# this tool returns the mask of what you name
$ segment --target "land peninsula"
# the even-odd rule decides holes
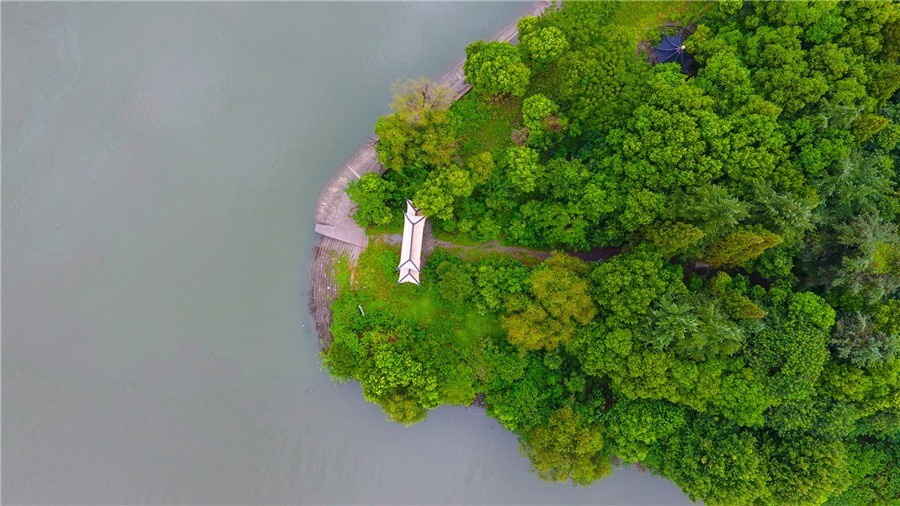
[[[391,114],[376,121],[376,139],[322,192],[316,228],[323,235],[313,267],[311,301],[328,371],[337,380],[358,380],[366,399],[379,404],[393,421],[415,424],[440,404],[483,404],[486,413],[517,434],[534,470],[544,479],[586,485],[609,474],[615,465],[635,463],[672,480],[693,498],[712,504],[894,504],[900,501],[900,232],[900,177],[900,5],[889,2],[572,2],[559,6],[540,3],[497,40],[472,42],[460,67],[438,82],[415,80],[398,85]],[[428,218],[416,283],[398,283],[404,209]]]

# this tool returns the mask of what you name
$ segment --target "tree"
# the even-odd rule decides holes
[[[522,36],[519,47],[527,58],[538,64],[544,65],[557,61],[569,48],[569,44],[563,32],[558,27],[550,26],[532,31]]]
[[[634,33],[628,27],[607,25],[601,30],[594,30],[591,24],[607,13],[595,12],[578,20],[579,27],[562,28],[572,48],[557,63],[561,80],[558,99],[580,131],[596,131],[605,136],[611,129],[623,126],[636,106],[644,102],[648,94],[646,88],[650,71],[644,63],[635,58]],[[610,3],[586,3],[575,3],[563,10],[615,10],[617,5]],[[584,36],[598,39],[592,45],[578,42]]]
[[[781,243],[781,238],[775,234],[760,228],[739,228],[708,247],[704,257],[712,268],[735,266],[741,266],[746,262],[759,256],[766,250]]]
[[[412,123],[399,114],[379,117],[375,125],[375,132],[379,137],[375,147],[379,161],[386,169],[399,172],[410,172],[417,169],[424,170],[447,165],[453,161],[456,155],[456,140],[453,136],[448,121],[440,116],[435,116],[428,120]]]
[[[750,363],[760,376],[766,378],[769,392],[777,398],[800,400],[808,398],[813,394],[828,354],[827,343],[831,327],[834,323],[835,312],[820,296],[807,292],[789,294],[773,287],[768,297],[777,301],[778,306],[771,309],[767,318],[768,325],[751,339],[752,344]]]
[[[393,182],[383,179],[380,174],[373,172],[364,175],[357,181],[351,181],[346,191],[350,198],[358,205],[353,215],[354,220],[362,227],[377,226],[388,226],[394,218],[394,210],[397,203],[396,192],[398,187]]]
[[[616,456],[628,462],[640,462],[645,459],[651,446],[667,440],[687,423],[687,410],[683,407],[659,400],[629,399],[620,395],[613,407],[606,413],[604,420],[607,425],[607,437]]]
[[[487,151],[471,157],[467,160],[466,165],[470,172],[472,180],[477,184],[483,184],[488,181],[495,167],[495,162],[492,155],[489,151]]]
[[[438,286],[441,297],[447,300],[458,304],[462,304],[470,299],[475,289],[474,283],[471,275],[466,266],[450,262],[442,262],[437,268],[439,279]]]
[[[859,311],[846,314],[839,318],[832,330],[830,344],[837,357],[846,360],[859,367],[864,367],[889,360],[893,357],[897,350],[898,342],[898,332],[897,325],[900,302],[894,300],[881,306],[880,310],[875,318]]]
[[[870,139],[886,127],[889,123],[888,119],[874,114],[864,113],[852,123],[852,130],[857,142],[862,143]]]
[[[476,185],[470,173],[457,165],[453,164],[430,171],[425,182],[414,196],[413,201],[425,216],[446,220],[452,218],[454,204],[460,200],[470,196]]]
[[[590,224],[585,218],[580,208],[572,203],[550,202],[535,200],[531,200],[520,208],[523,224],[527,224],[528,229],[524,231],[528,235],[517,236],[516,240],[532,246],[555,248],[561,246],[571,249],[583,250],[589,247],[588,234]],[[508,237],[513,237],[513,233],[509,233]]]
[[[620,195],[621,208],[614,210],[613,217],[627,233],[645,227],[663,215],[668,204],[672,194],[704,186],[723,176],[731,151],[730,141],[731,123],[715,113],[713,99],[705,94],[701,88],[686,80],[675,65],[657,65],[648,83],[650,90],[645,103],[637,107],[624,127],[612,130],[605,140],[606,144],[599,162],[599,169],[610,176],[607,186],[611,192]],[[736,211],[731,211],[725,216],[733,216]]]
[[[555,139],[560,137],[566,122],[557,115],[559,108],[555,103],[543,95],[537,94],[526,98],[522,106],[523,122],[528,131],[527,145],[534,147],[541,148],[547,147]]]
[[[694,226],[683,222],[676,222],[666,221],[658,224],[651,225],[646,232],[647,239],[655,245],[664,257],[669,257],[685,253],[690,248],[703,238],[705,234],[701,230]]]
[[[589,294],[589,286],[588,281],[580,276],[586,272],[586,267],[577,259],[558,254],[546,261],[544,267],[535,269],[529,278],[531,295],[555,318],[565,321],[576,321],[582,324],[588,323],[596,313],[594,304]]]
[[[538,426],[525,433],[522,439],[522,452],[531,459],[534,470],[545,480],[561,482],[571,480],[574,484],[587,485],[612,473],[612,467],[608,455],[604,451],[604,442],[601,426],[587,423],[570,405],[566,405],[552,414],[546,426]]]
[[[689,339],[697,332],[701,324],[700,320],[693,305],[674,300],[672,293],[666,293],[654,306],[648,314],[648,322],[638,335],[649,346],[658,350],[664,350],[673,342],[681,343]]]
[[[744,427],[760,427],[768,422],[766,416],[767,410],[778,403],[779,399],[768,393],[766,383],[756,371],[749,367],[741,367],[742,362],[736,360],[729,366],[730,370],[722,375],[719,393],[710,400],[711,406],[710,411],[720,413],[726,418]]]
[[[466,47],[466,61],[462,67],[467,80],[480,95],[491,97],[498,97],[510,95],[516,97],[524,96],[530,77],[530,70],[521,60],[518,50],[507,42],[491,42],[477,41]]]
[[[628,254],[618,255],[598,266],[591,275],[594,287],[594,297],[610,325],[616,327],[627,327],[636,324],[648,311],[652,304],[659,300],[667,293],[680,294],[686,292],[678,273],[679,269],[671,269],[657,252],[645,249]]]
[[[717,185],[705,185],[700,187],[674,193],[673,204],[669,208],[667,217],[693,224],[698,228],[708,237],[713,238],[718,237],[730,228],[735,226],[749,215],[750,206],[733,195],[726,189]]]
[[[488,366],[485,399],[488,414],[496,419],[506,427],[521,434],[534,427],[545,426],[553,411],[559,408],[566,394],[561,378],[557,371],[550,370],[535,353],[523,353],[504,341],[489,346],[486,352]]]
[[[750,504],[766,496],[767,464],[764,455],[760,452],[757,439],[751,433],[717,417],[698,415],[685,429],[673,436],[662,452],[665,457],[661,463],[665,474],[678,484],[692,498],[702,498],[707,504],[725,504],[729,505]]]
[[[507,149],[507,155],[506,172],[510,185],[519,192],[526,193],[533,191],[537,188],[539,178],[542,174],[543,170],[538,161],[539,154],[535,150],[525,147],[512,147]]]
[[[816,181],[817,189],[826,200],[823,219],[836,224],[847,221],[849,218],[864,215],[873,215],[888,205],[893,184],[891,180],[892,169],[890,161],[885,157],[867,155],[859,150],[854,150],[830,166],[828,173]]]
[[[842,288],[853,294],[859,294],[869,301],[877,301],[886,295],[890,295],[900,288],[900,235],[895,224],[881,222],[875,215],[855,217],[851,222],[837,226],[838,242],[846,248],[841,263],[841,268],[831,285]]]
[[[766,93],[765,97],[789,113],[795,113],[808,106],[814,104],[828,92],[828,83],[822,72],[810,70],[806,54],[802,47],[801,37],[804,31],[800,26],[784,26],[778,27],[760,26],[746,43],[745,47],[750,49],[745,55],[746,61],[757,62],[754,77],[754,84]]]
[[[543,266],[532,271],[528,279],[530,297],[524,295],[511,297],[507,303],[508,315],[500,320],[511,343],[524,349],[545,349],[550,350],[569,341],[578,324],[586,324],[596,315],[596,308],[590,296],[588,282],[578,272],[584,270],[578,259],[556,256],[547,261]]]
[[[380,117],[375,123],[375,132],[379,137],[375,147],[379,160],[386,169],[398,171],[429,168],[446,165],[455,157],[456,141],[451,131],[447,113],[453,93],[447,87],[424,79],[419,79],[405,82],[394,86],[395,97],[392,104],[393,114]]]
[[[790,438],[767,438],[763,445],[763,452],[769,462],[770,487],[773,502],[780,504],[822,504],[828,497],[847,489],[849,475],[844,446],[842,442],[825,442],[819,439],[803,435],[794,435]]]
[[[545,165],[545,177],[547,185],[546,193],[553,199],[558,201],[576,203],[582,199],[585,191],[584,187],[590,179],[591,173],[588,167],[579,159],[552,158]]]
[[[453,99],[453,90],[447,86],[424,78],[403,81],[405,82],[393,86],[394,98],[391,108],[394,112],[411,124],[420,124],[432,121],[440,121],[444,119]]]
[[[758,319],[766,316],[766,312],[750,300],[741,289],[733,280],[731,276],[724,272],[718,272],[715,277],[711,280],[710,287],[711,293],[720,300],[726,313],[731,317],[737,319]]]
[[[900,468],[900,441],[897,437],[873,441],[852,441],[847,444],[847,453],[848,469],[851,475],[850,487],[827,504],[859,504],[882,505],[895,504],[900,498],[900,482],[896,475],[896,469]]]

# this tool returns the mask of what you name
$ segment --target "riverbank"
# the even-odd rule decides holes
[[[338,258],[347,257],[352,263],[365,248],[368,240],[364,229],[358,226],[351,217],[353,205],[345,191],[350,181],[370,172],[384,170],[379,162],[374,148],[374,135],[372,140],[366,143],[351,160],[338,170],[319,195],[315,211],[316,221],[315,230],[319,236],[310,270],[309,283],[309,309],[312,314],[321,349],[327,347],[330,342],[331,304],[337,296],[337,286],[332,277],[334,265]],[[465,95],[472,87],[466,82],[462,68],[464,57],[436,82],[453,90],[455,101]],[[523,17],[538,15],[552,4],[553,0],[539,0],[490,40],[516,42],[518,21]]]

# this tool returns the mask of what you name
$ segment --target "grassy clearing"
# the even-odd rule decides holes
[[[375,242],[371,244],[358,260],[358,283],[354,291],[365,313],[387,313],[403,321],[414,322],[426,331],[455,337],[457,342],[450,345],[461,345],[466,348],[477,348],[476,344],[484,338],[504,335],[495,315],[481,315],[470,306],[452,304],[441,298],[433,270],[426,268],[421,277],[421,285],[397,284],[396,266],[399,262],[398,246]]]
[[[520,111],[521,107],[521,100],[511,99],[502,100],[496,103],[489,103],[474,93],[469,93],[451,105],[451,121],[459,142],[459,153],[463,159],[491,150],[511,145],[510,132],[521,123]]]
[[[659,28],[670,21],[680,24],[688,21],[710,2],[703,1],[635,1],[621,4],[609,21],[610,25],[629,27],[633,30],[635,45],[641,40],[648,40],[658,38]]]

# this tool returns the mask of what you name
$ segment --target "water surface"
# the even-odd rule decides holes
[[[439,75],[462,56],[467,42],[494,34],[529,5],[510,3],[2,3],[2,395],[2,491],[5,502],[50,504],[193,503],[686,503],[686,498],[670,483],[629,468],[590,488],[545,484],[529,473],[514,436],[476,409],[442,408],[411,429],[390,423],[376,406],[363,402],[357,384],[335,386],[322,370],[307,308],[307,270],[314,243],[312,213],[316,197],[337,166],[352,156],[390,100],[390,85],[398,79]]]

